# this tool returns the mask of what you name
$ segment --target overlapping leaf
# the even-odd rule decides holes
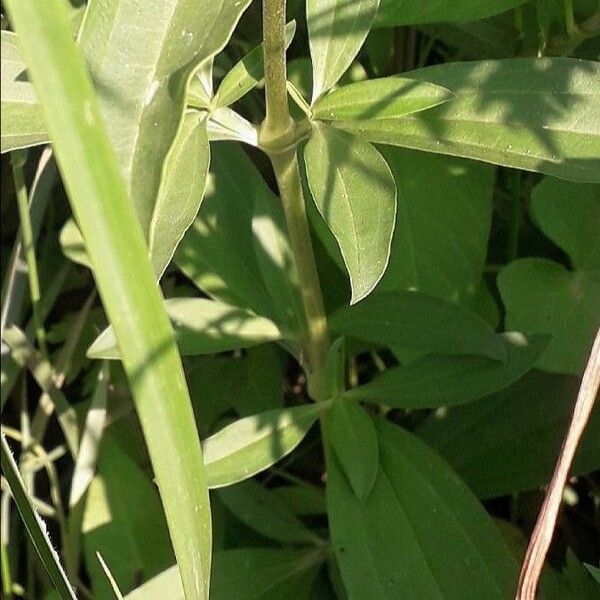
[[[573,181],[600,182],[600,63],[564,58],[544,58],[539,59],[517,59],[443,64],[407,73],[406,77],[443,86],[454,93],[454,97],[440,106],[399,119],[355,120],[335,122],[335,126],[371,141],[475,159],[483,161],[552,175]]]
[[[199,298],[172,298],[165,301],[165,308],[173,324],[176,340],[182,355],[206,354],[250,346],[279,339],[282,335],[275,324],[266,318],[258,316],[247,309],[232,306],[216,301]],[[110,326],[97,338],[88,351],[88,356],[92,358],[116,359],[120,357],[116,338],[113,330]]]
[[[506,322],[508,328],[517,328],[530,332],[551,334],[554,338],[538,364],[542,368],[555,372],[579,374],[583,370],[596,332],[600,324],[600,206],[600,185],[578,185],[547,178],[536,187],[532,195],[531,207],[533,218],[544,232],[567,253],[571,260],[572,270],[551,260],[539,258],[527,258],[514,261],[502,270],[498,279],[498,284],[507,312]]]
[[[344,397],[379,402],[389,406],[408,409],[427,408],[460,404],[472,401],[509,386],[530,370],[548,345],[549,338],[544,336],[535,336],[528,339],[520,333],[515,332],[501,336],[506,353],[506,360],[502,362],[478,356],[452,356],[430,355],[409,364],[389,369],[369,383],[345,392]]]
[[[334,86],[350,65],[359,51],[369,31],[377,12],[379,0],[307,0],[307,20],[311,55],[313,66],[313,102],[323,94]]]
[[[332,332],[337,335],[349,335],[366,342],[394,348],[399,347],[440,354],[471,354],[483,356],[498,360],[505,360],[506,353],[503,343],[497,338],[489,325],[467,309],[418,292],[397,291],[374,294],[357,305],[339,309],[330,316],[330,324]]]
[[[368,295],[378,283],[387,267],[396,213],[396,190],[394,180],[384,159],[373,146],[350,135],[337,131],[324,125],[315,128],[305,148],[304,153],[308,183],[318,209],[337,240],[350,277],[352,292],[351,303],[356,303]]]
[[[333,544],[343,580],[350,598],[399,599],[411,600],[456,598],[478,600],[484,598],[506,600],[513,592],[517,574],[516,565],[494,524],[474,496],[443,460],[415,436],[386,421],[376,421],[380,444],[380,460],[376,482],[370,495],[363,503],[356,498],[335,457],[330,453],[328,457],[327,499],[329,520]]]

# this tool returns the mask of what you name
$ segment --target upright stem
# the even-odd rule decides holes
[[[21,152],[13,152],[11,158],[12,167],[19,213],[20,219],[23,250],[26,260],[32,308],[32,313],[36,336],[42,356],[47,356],[45,334],[39,308],[39,304],[41,296],[35,253],[33,232],[30,215],[28,197],[23,171],[24,157]]]
[[[268,154],[274,169],[283,205],[292,250],[296,263],[307,325],[305,347],[306,359],[305,363],[310,395],[316,400],[325,400],[323,377],[323,368],[329,347],[329,339],[327,323],[305,207],[296,152],[297,140],[295,123],[290,116],[287,96],[285,50],[285,0],[263,0],[263,19],[266,109],[266,117],[261,129],[261,144]]]
[[[285,0],[263,0],[263,23],[265,78],[266,116],[263,126],[264,134],[271,139],[285,134],[293,124],[290,117],[286,85],[285,30]]]

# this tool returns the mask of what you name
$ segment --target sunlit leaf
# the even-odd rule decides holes
[[[433,83],[447,88],[455,94],[452,99],[438,107],[401,118],[335,122],[335,126],[371,141],[475,159],[516,168],[539,172],[574,181],[600,182],[600,63],[566,58],[540,58],[454,63],[438,65],[407,73],[408,78]]]
[[[308,183],[317,208],[337,240],[350,277],[352,292],[351,303],[355,303],[366,297],[378,283],[387,267],[396,213],[396,187],[389,168],[384,159],[374,147],[349,135],[325,126],[318,126],[314,130],[304,151]]]
[[[320,412],[327,407],[327,402],[313,405],[289,408],[270,411],[235,421],[207,439],[203,443],[204,459],[210,488],[222,487],[244,480],[269,467],[293,450],[304,437],[317,418]]]
[[[313,102],[334,86],[350,65],[359,51],[368,33],[377,12],[379,0],[307,0],[307,20],[311,55],[313,66],[313,87],[312,98]]]
[[[266,318],[255,315],[251,311],[211,300],[199,298],[172,298],[165,301],[165,307],[174,327],[176,340],[182,355],[206,354],[250,346],[265,342],[279,339],[282,335],[276,325]],[[117,341],[111,326],[100,335],[89,349],[88,354],[89,358],[116,359],[120,357]]]

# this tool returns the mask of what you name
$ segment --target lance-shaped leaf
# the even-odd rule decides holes
[[[208,122],[208,133],[210,141],[240,141],[255,147],[258,147],[258,128],[236,112],[227,107],[220,107],[211,111]]]
[[[435,2],[401,2],[397,0],[382,0],[375,25],[386,27],[404,25],[412,25],[428,23],[441,23],[474,21],[507,11],[524,3],[528,0],[459,0],[439,0]]]
[[[165,308],[175,330],[175,337],[182,355],[190,355],[205,354],[226,351],[280,339],[281,333],[275,324],[266,318],[258,316],[249,310],[202,298],[172,298],[165,301]],[[116,338],[112,327],[108,327],[93,343],[87,353],[90,358],[113,359],[121,358]]]
[[[211,518],[200,445],[181,363],[153,270],[148,260],[147,249],[140,226],[120,175],[118,165],[84,61],[73,39],[65,2],[59,1],[8,0],[4,2],[20,40],[20,45],[42,105],[71,206],[82,230],[95,272],[95,278],[105,309],[118,337],[125,367],[160,491],[187,598],[208,599],[211,555]]]
[[[462,307],[419,292],[398,291],[376,293],[355,306],[340,308],[330,316],[330,328],[335,335],[348,335],[366,342],[394,348],[398,347],[427,352],[443,354],[471,354],[483,356],[498,360],[505,360],[506,353],[503,343],[494,333],[491,327],[475,314]]]
[[[210,488],[218,488],[242,481],[271,466],[290,452],[299,444],[315,421],[321,411],[328,407],[328,403],[324,403],[269,411],[235,421],[203,441],[204,461]]]
[[[511,332],[500,336],[506,351],[506,361],[501,362],[478,356],[457,356],[429,355],[409,364],[389,369],[369,383],[347,391],[344,396],[349,398],[381,402],[389,406],[408,409],[421,409],[460,404],[472,401],[509,386],[530,370],[546,348],[549,340],[547,336],[533,336],[529,339],[519,332]]]
[[[313,107],[312,112],[313,118],[331,121],[363,119],[379,119],[396,118],[421,111],[441,104],[452,98],[452,93],[445,88],[427,82],[397,77],[388,77],[379,79],[368,80],[350,84],[337,89],[318,100]]]
[[[378,474],[371,495],[363,502],[356,498],[335,456],[330,451],[328,459],[327,502],[332,541],[343,580],[350,598],[373,598],[379,600],[412,600],[456,598],[463,600],[507,600],[513,592],[517,574],[517,565],[504,543],[498,530],[477,499],[439,456],[415,436],[388,422],[379,419],[376,424],[379,435],[380,455]]]
[[[3,152],[47,142],[48,136],[46,125],[41,106],[38,102],[33,86],[28,80],[25,63],[18,47],[16,34],[3,30],[1,34],[1,104],[2,118],[0,122],[1,134],[1,152]]]
[[[438,451],[477,495],[482,498],[491,498],[532,489],[549,483],[564,435],[568,428],[580,382],[578,377],[532,371],[507,389],[479,401],[449,409],[443,417],[433,416],[417,429],[417,434]],[[572,471],[573,475],[582,475],[600,469],[600,406],[593,411],[577,452]]]
[[[211,594],[211,600],[230,600],[241,597],[245,600],[274,600],[305,599],[310,597],[310,592],[319,568],[325,557],[323,552],[312,547],[299,549],[256,548],[233,549],[215,552],[213,563],[213,576],[214,590]],[[164,598],[171,600],[184,600],[179,574],[177,566],[173,566],[144,584],[126,596],[124,600],[160,600]]]
[[[227,72],[220,85],[215,98],[214,103],[217,107],[222,107],[231,105],[250,91],[264,78],[264,56],[263,45],[261,44],[247,54]],[[286,48],[290,45],[294,37],[296,30],[296,21],[294,20],[286,25],[285,34],[285,40]]]
[[[337,240],[349,274],[352,292],[351,303],[355,303],[367,296],[381,279],[388,263],[396,211],[396,187],[389,167],[379,152],[372,146],[350,135],[337,131],[324,125],[319,125],[314,130],[304,152],[308,183],[317,208]]]
[[[247,480],[237,484],[219,489],[218,496],[233,515],[247,526],[268,538],[287,544],[320,544],[324,541],[304,525],[283,501],[273,491],[267,489],[257,482],[252,480]]]
[[[212,57],[226,45],[234,26],[251,0],[168,0],[161,2],[130,2],[126,0],[92,1],[89,5],[79,38],[92,77],[97,88],[103,116],[116,151],[121,172],[147,238],[154,211],[163,164],[177,132],[183,111],[188,80],[195,68]]]
[[[374,485],[379,465],[379,445],[377,432],[371,419],[362,407],[355,402],[338,399],[333,404],[327,416],[327,422],[328,438],[331,442],[333,449],[356,496],[363,501],[367,499]]]
[[[195,218],[203,198],[210,158],[210,150],[206,127],[206,115],[202,115],[195,111],[188,111],[185,115],[164,166],[163,176],[151,222],[149,233],[149,250],[152,262],[158,277],[164,272],[184,234]]]
[[[313,67],[313,102],[336,84],[355,58],[366,38],[377,12],[379,0],[307,0],[307,19],[310,49]]]
[[[455,96],[443,105],[399,119],[386,119],[334,122],[335,126],[355,134],[366,140],[475,159],[483,161],[552,175],[573,181],[600,182],[600,63],[566,58],[537,58],[443,64],[407,73],[407,77],[433,83],[448,88]]]

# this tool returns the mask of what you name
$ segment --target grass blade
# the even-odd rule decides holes
[[[1,454],[2,470],[10,488],[11,492],[33,544],[56,589],[63,600],[71,600],[76,598],[59,561],[58,556],[52,546],[44,524],[36,512],[25,490],[22,479],[9,447],[3,434],[1,434]]]
[[[117,336],[161,494],[186,596],[190,600],[207,598],[210,567],[211,532],[209,503],[200,446],[181,364],[171,329],[147,254],[147,249],[137,217],[125,191],[115,156],[104,127],[92,84],[71,34],[66,7],[60,0],[51,0],[41,3],[30,0],[10,0],[6,4],[12,23],[20,36],[21,45],[32,80],[39,93],[59,164],[75,216],[81,228],[94,269],[97,283],[103,303]]]

